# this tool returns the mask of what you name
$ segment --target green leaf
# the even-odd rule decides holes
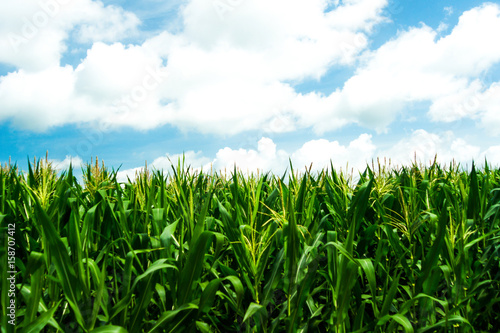
[[[465,324],[473,329],[473,327],[468,320],[467,320],[461,316],[457,315],[450,315],[449,317],[441,320],[435,324],[424,327],[417,330],[417,333],[422,333],[432,331],[434,332],[437,328],[442,327],[446,327],[450,328],[450,325],[459,324]]]
[[[245,315],[243,319],[243,322],[245,322],[250,318],[259,313],[264,312],[262,311],[266,309],[261,305],[253,302],[251,302],[245,313]]]
[[[243,296],[244,292],[243,286],[239,278],[235,276],[228,276],[230,277],[216,279],[211,281],[205,288],[200,299],[199,306],[199,310],[200,314],[209,312],[215,299],[216,293],[219,289],[220,284],[224,281],[228,281],[232,283],[234,289],[237,296],[237,304],[239,304]]]
[[[288,318],[288,333],[296,332],[297,327],[303,315],[302,309],[305,302],[309,295],[311,287],[315,282],[315,275],[319,265],[318,262],[319,259],[316,259],[309,264],[307,269],[307,273],[303,279],[298,287],[297,292],[293,299],[291,300],[293,304],[292,308],[292,312]]]
[[[400,324],[403,328],[405,332],[409,333],[413,333],[415,331],[414,330],[409,320],[404,316],[400,314],[397,314],[393,315],[386,315],[378,320],[377,325],[378,326],[384,325],[387,321],[391,320]],[[393,331],[390,327],[388,331]]]
[[[376,302],[377,296],[376,287],[377,289],[375,270],[372,262],[371,259],[358,259],[357,261],[359,265],[360,265],[364,272],[368,281],[368,282],[372,296],[374,312],[374,313],[377,318],[378,314],[378,308]]]
[[[22,333],[35,333],[39,332],[43,329],[44,329],[51,319],[53,319],[55,313],[59,307],[59,306],[62,301],[61,299],[56,305],[49,310],[45,312],[42,313],[36,320],[31,322],[20,331]]]
[[[51,260],[55,267],[66,299],[73,310],[76,319],[79,325],[86,328],[85,320],[83,317],[78,304],[85,303],[85,300],[82,302],[78,280],[72,265],[68,265],[71,261],[65,246],[51,221],[35,196],[35,207],[38,213],[39,221],[43,227],[50,254]]]
[[[164,312],[158,320],[151,329],[148,333],[158,332],[162,332],[166,331],[162,328],[173,320],[179,313],[183,312],[187,312],[188,316],[192,311],[199,309],[197,305],[190,303],[186,303],[179,307],[178,309]],[[175,323],[179,325],[187,319],[187,314],[185,317]]]
[[[42,275],[44,272],[45,262],[43,254],[34,251],[30,253],[30,254],[26,271],[26,276],[33,274],[31,277],[31,285],[30,296],[22,326],[26,325],[34,320],[38,311],[42,289]]]
[[[194,247],[189,251],[187,260],[179,275],[177,294],[177,300],[179,305],[189,302],[193,299],[192,290],[194,289],[196,281],[199,279],[205,260],[205,255],[212,240],[215,236],[216,242],[223,242],[224,240],[223,235],[208,231],[204,231],[195,243]]]
[[[142,290],[141,293],[143,295],[148,292],[152,289],[154,289],[154,285],[152,283],[152,276],[156,271],[161,270],[167,268],[177,270],[177,267],[166,263],[167,259],[159,259],[152,264],[144,273],[136,277],[132,286],[130,290],[125,297],[120,300],[113,308],[111,314],[111,319],[112,319],[128,306],[129,303],[137,286],[142,279],[149,278],[143,287],[147,288],[146,290]],[[146,300],[142,298],[141,308]]]
[[[479,186],[477,176],[477,172],[476,172],[474,163],[472,163],[472,169],[470,173],[470,187],[468,195],[467,212],[467,219],[473,219],[477,220],[481,211],[481,200],[479,192]]]
[[[92,333],[128,333],[128,331],[124,328],[120,326],[108,325],[107,326],[103,326],[95,329],[90,332]]]
[[[388,291],[384,298],[383,304],[379,314],[379,318],[382,318],[388,314],[392,303],[397,292],[399,285],[399,281],[401,274],[401,272],[399,275],[394,278]]]

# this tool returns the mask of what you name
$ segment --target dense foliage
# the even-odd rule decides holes
[[[59,176],[46,160],[29,164],[29,172],[22,174],[13,165],[0,168],[1,278],[2,332],[127,332],[394,332],[487,332],[500,330],[500,228],[500,170],[486,167],[465,171],[458,166],[443,167],[437,164],[386,169],[380,165],[366,169],[355,184],[344,174],[329,170],[318,173],[290,171],[281,178],[270,174],[253,175],[194,172],[180,163],[168,173],[143,171],[134,180],[123,184],[117,183],[115,174],[96,162],[84,168],[83,185],[78,183],[71,169]],[[16,308],[16,326],[8,325],[7,306],[9,302],[7,272],[8,226],[15,223]]]

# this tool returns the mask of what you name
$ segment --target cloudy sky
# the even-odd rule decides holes
[[[0,162],[5,163],[10,157],[25,169],[27,157],[48,155],[61,169],[72,161],[76,167],[96,156],[127,174],[147,163],[157,168],[166,168],[182,154],[193,167],[232,168],[235,162],[242,170],[262,169],[282,172],[291,158],[296,170],[313,163],[313,168],[320,169],[332,162],[334,166],[360,168],[376,157],[390,158],[393,164],[408,164],[415,156],[425,163],[436,155],[443,164],[453,160],[469,166],[472,160],[500,164],[500,1],[450,0],[151,0],[136,1],[124,0],[19,0],[0,1]]]

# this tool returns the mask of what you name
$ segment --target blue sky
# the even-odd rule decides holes
[[[81,166],[97,155],[109,166],[121,169],[120,177],[131,175],[147,162],[155,168],[166,168],[184,153],[188,163],[195,167],[231,169],[235,163],[244,170],[262,169],[282,173],[290,158],[297,169],[312,164],[317,170],[327,166],[362,168],[373,159],[386,157],[398,165],[410,163],[415,155],[424,163],[436,156],[442,164],[454,160],[464,165],[487,158],[493,164],[500,164],[500,1],[332,0],[194,0],[158,1],[25,0],[0,3],[0,162],[5,164],[10,158],[25,169],[27,157],[44,156],[47,149],[53,164],[62,169],[70,164]]]

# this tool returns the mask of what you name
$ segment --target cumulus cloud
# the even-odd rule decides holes
[[[363,169],[370,161],[374,155],[376,147],[371,140],[372,136],[367,134],[362,134],[356,139],[352,141],[346,146],[342,145],[337,141],[330,141],[323,139],[306,142],[303,146],[291,155],[293,163],[299,168],[312,165],[312,170],[320,170],[332,166],[337,169]]]
[[[70,165],[75,169],[79,168],[79,167],[83,166],[83,160],[78,156],[68,156],[70,155],[66,156],[64,160],[56,160],[50,159],[49,162],[53,164],[51,165],[58,171],[66,171],[69,169]]]
[[[157,87],[165,80],[166,75],[160,58],[139,47],[126,47],[119,43],[108,45],[96,42],[89,51],[86,59],[75,69],[68,65],[64,67],[54,66],[39,71],[33,72],[22,69],[0,77],[0,96],[1,104],[0,121],[11,119],[14,126],[35,131],[44,131],[51,127],[67,124],[90,123],[99,123],[99,128],[104,129],[120,126],[129,126],[141,129],[147,129],[162,125],[172,118],[169,106],[161,107],[158,103]]]
[[[333,166],[338,169],[344,168],[363,169],[374,155],[376,147],[371,140],[371,135],[363,134],[345,146],[336,141],[320,140],[308,141],[301,147],[293,152],[288,152],[282,149],[278,149],[276,144],[270,138],[262,137],[257,143],[257,149],[251,149],[224,147],[220,149],[213,158],[206,157],[200,152],[189,151],[184,154],[185,165],[189,165],[196,170],[223,172],[231,173],[235,167],[244,173],[269,172],[280,175],[288,169],[290,160],[295,170],[304,171],[304,168],[310,169],[314,172]],[[156,169],[170,170],[172,165],[176,166],[178,159],[182,160],[182,154],[168,155],[156,159],[151,165]],[[119,172],[120,179],[124,181],[128,175],[131,179],[136,172],[144,169],[140,167]]]
[[[479,161],[487,160],[488,164],[495,167],[500,167],[500,145],[495,145],[497,146],[492,146],[487,149],[481,153]]]
[[[477,103],[478,107],[480,111],[480,116],[481,126],[486,129],[488,133],[494,136],[500,135],[500,83],[492,84],[490,88],[477,97],[478,98],[470,103]]]
[[[122,8],[113,6],[104,6],[101,1],[83,0],[45,0],[43,1],[20,1],[0,3],[0,55],[0,61],[30,71],[42,70],[48,67],[59,65],[62,54],[68,50],[67,41],[73,34],[77,37],[71,40],[83,43],[102,41],[106,42],[119,40],[132,35],[136,33],[140,20],[132,13],[126,12]]]
[[[368,45],[367,35],[374,25],[384,20],[381,13],[388,0],[367,0],[345,1],[332,7],[327,0],[299,1],[263,1],[231,2],[231,8],[221,16],[213,1],[190,0],[180,11],[183,22],[181,31],[175,34],[163,32],[139,45],[124,45],[116,41],[136,29],[137,19],[131,14],[96,1],[80,0],[69,6],[59,8],[60,13],[50,20],[50,26],[40,29],[26,49],[19,50],[20,57],[8,55],[0,61],[14,64],[21,69],[8,75],[28,79],[23,71],[36,72],[32,78],[42,82],[44,72],[57,67],[62,53],[66,51],[70,37],[81,42],[94,42],[84,60],[71,73],[70,82],[63,83],[73,92],[69,95],[64,92],[49,112],[46,105],[33,106],[33,110],[41,115],[54,114],[57,121],[47,121],[33,125],[14,110],[16,102],[28,104],[19,94],[13,94],[2,118],[11,118],[16,126],[31,129],[44,129],[70,122],[102,121],[117,126],[129,126],[146,129],[169,123],[183,129],[191,129],[209,133],[233,134],[262,127],[285,115],[290,121],[287,127],[280,127],[280,131],[296,129],[292,103],[298,95],[290,82],[299,82],[306,78],[319,79],[333,65],[353,63],[357,57]],[[163,77],[156,88],[143,90],[147,74],[144,68],[149,66],[154,71],[161,69]],[[49,38],[38,45],[52,45],[40,51],[52,50],[50,55],[42,56],[39,64],[33,58],[34,54],[40,55],[35,42],[43,37]],[[11,91],[11,78],[7,77],[1,84],[4,91]],[[15,11],[22,16],[25,11],[16,7],[7,11]],[[342,18],[347,12],[352,15],[348,21]],[[30,13],[40,9],[34,5]],[[77,110],[73,103],[82,105]],[[53,32],[58,36],[48,36]]]
[[[258,150],[240,148],[236,150],[228,147],[219,150],[216,155],[213,165],[216,170],[226,170],[230,172],[236,167],[243,172],[255,172],[258,170],[279,172],[283,170],[283,166],[287,166],[287,154],[285,151],[276,149],[276,145],[270,138],[263,138],[258,141]]]
[[[402,139],[389,149],[384,151],[380,151],[378,155],[390,158],[393,165],[407,165],[416,159],[419,162],[427,164],[437,158],[437,162],[444,164],[454,161],[463,165],[470,165],[473,160],[479,160],[482,156],[480,147],[469,144],[462,138],[458,138],[450,131],[441,134],[431,133],[421,129],[415,131],[407,138]]]
[[[71,112],[78,107],[79,102],[74,96],[74,74],[73,70],[70,66],[62,67],[55,66],[35,73],[27,71],[22,69],[16,72],[0,77],[0,96],[1,104],[0,121],[11,119],[14,126],[25,129],[37,131],[43,130],[51,126],[85,120],[79,117],[84,114]],[[60,112],[65,109],[67,112]],[[72,121],[71,117],[75,117]]]
[[[449,35],[438,38],[439,32],[425,25],[400,32],[396,38],[387,42],[376,50],[364,53],[362,65],[357,69],[357,73],[345,82],[344,86],[327,97],[316,94],[310,94],[315,104],[322,105],[315,114],[315,121],[311,124],[319,133],[334,128],[336,123],[353,122],[382,131],[390,125],[404,108],[413,102],[428,101],[432,103],[429,113],[431,119],[437,121],[451,121],[476,114],[476,110],[464,110],[459,101],[465,97],[481,93],[487,88],[477,77],[500,61],[500,44],[493,42],[500,30],[500,7],[495,4],[485,4],[463,13],[458,22]]]
[[[430,117],[434,120],[446,121],[448,122],[468,117],[477,121],[480,127],[486,130],[489,135],[496,136],[500,135],[500,82],[492,83],[488,88],[477,79],[470,84],[468,88],[446,96],[436,100],[431,107],[429,111]]]
[[[378,158],[394,167],[409,166],[416,161],[428,165],[437,157],[437,162],[443,165],[454,162],[464,167],[470,167],[473,161],[480,166],[486,159],[490,165],[500,166],[500,146],[491,146],[485,149],[467,142],[464,138],[458,137],[452,132],[433,133],[422,129],[414,130],[407,138],[399,139],[389,148],[382,148],[382,144],[374,143],[371,135],[364,134],[344,145],[335,140],[330,141],[325,139],[307,141],[300,147],[292,151],[278,149],[277,144],[269,138],[263,137],[257,142],[257,149],[250,149],[225,147],[220,149],[213,158],[204,156],[202,152],[187,151],[184,156],[187,165],[191,166],[193,170],[232,172],[235,167],[244,173],[271,172],[276,175],[282,175],[285,170],[289,169],[289,160],[297,171],[311,170],[315,172],[333,167],[337,170],[342,170],[356,174],[365,170],[365,168]],[[152,165],[155,169],[162,169],[169,172],[172,164],[177,165],[178,158],[182,160],[182,154],[167,155],[155,159]],[[119,175],[122,180],[126,180],[126,175],[132,176],[143,167],[121,171]]]
[[[167,154],[164,156],[160,156],[147,166],[149,170],[162,170],[168,174],[172,171],[172,166],[176,167],[179,162],[187,168],[189,165],[191,172],[197,172],[202,170],[205,172],[210,172],[212,165],[212,160],[203,156],[201,152],[187,151],[182,154]],[[125,182],[129,179],[133,181],[138,173],[144,172],[145,167],[137,167],[134,168],[123,170],[117,172],[117,180],[120,182]]]
[[[201,152],[188,151],[182,154],[176,154],[163,156],[155,159],[151,165],[154,169],[169,169],[172,164],[177,165],[177,163],[184,163],[184,165],[189,166],[195,170],[207,169],[210,165],[211,161],[209,158],[203,156]]]
[[[462,13],[458,22],[447,35],[424,24],[404,30],[375,50],[368,50],[370,34],[375,26],[387,20],[382,13],[388,0],[310,1],[233,1],[220,8],[218,1],[189,0],[179,11],[183,27],[176,33],[164,31],[138,45],[124,45],[119,39],[134,33],[139,23],[135,16],[117,7],[105,6],[99,1],[79,0],[58,7],[58,13],[14,54],[7,38],[2,39],[0,61],[18,66],[18,70],[0,78],[0,121],[11,120],[15,127],[33,130],[41,130],[70,123],[103,123],[108,126],[127,126],[144,130],[168,124],[182,129],[214,134],[231,135],[255,129],[267,132],[284,132],[311,127],[319,134],[355,123],[384,133],[411,103],[429,102],[428,118],[434,121],[453,121],[466,117],[474,119],[491,133],[498,134],[498,83],[487,83],[478,78],[500,61],[500,43],[495,43],[500,27],[500,5],[487,3]],[[328,95],[313,91],[307,94],[297,91],[293,85],[307,79],[321,79],[329,69],[347,65],[357,65],[355,73],[341,88]],[[40,9],[38,5],[8,7],[0,8],[0,35],[7,36],[9,32],[23,30],[22,17],[32,18]],[[85,57],[77,67],[59,65],[61,55],[67,51],[69,37],[81,43],[92,43]],[[482,98],[480,106],[467,107],[470,98]]]

